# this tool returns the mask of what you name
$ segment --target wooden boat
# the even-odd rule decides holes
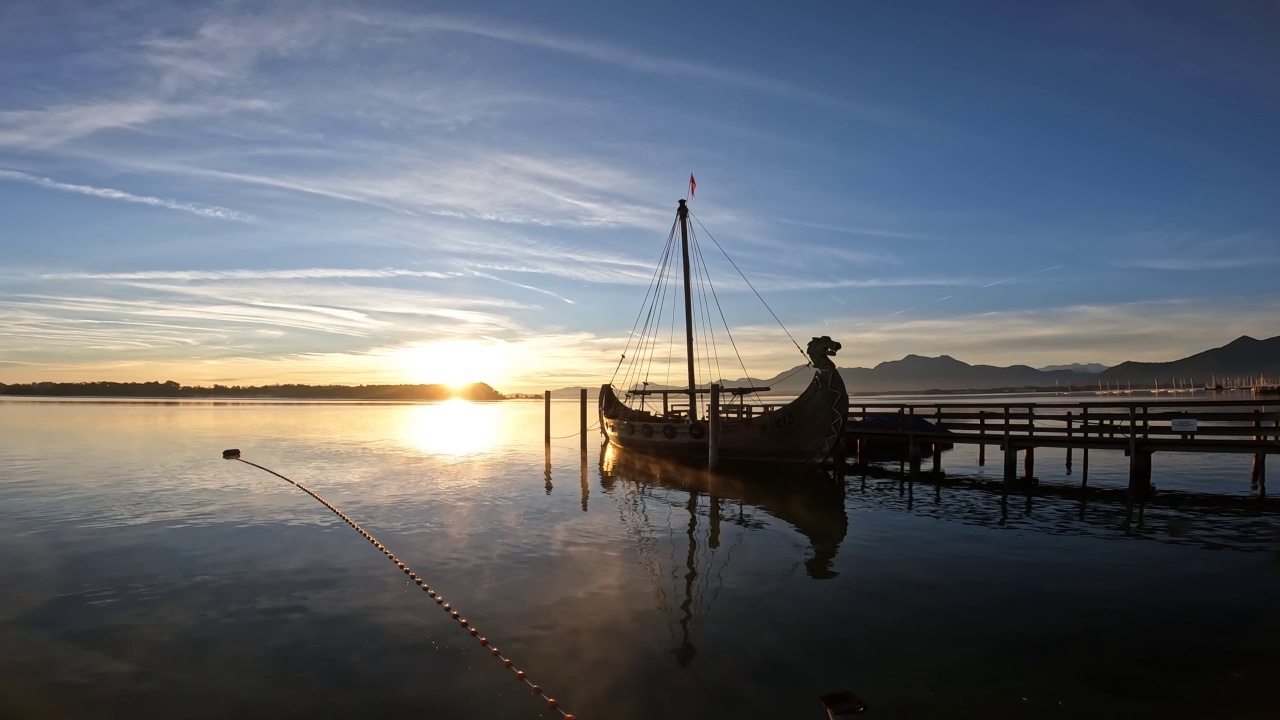
[[[838,449],[844,433],[848,407],[847,390],[831,358],[841,347],[829,337],[813,338],[806,351],[813,377],[805,390],[791,402],[779,405],[746,403],[746,396],[770,389],[759,387],[723,387],[716,382],[700,387],[695,376],[693,305],[691,288],[689,212],[686,201],[680,200],[667,248],[655,279],[673,274],[670,266],[664,271],[664,264],[673,259],[675,231],[678,227],[683,274],[685,349],[687,384],[683,389],[650,389],[648,380],[619,390],[610,383],[601,386],[599,397],[599,424],[611,445],[627,450],[659,456],[705,461],[713,467],[721,462],[780,462],[817,464],[825,461]],[[661,396],[661,409],[648,407],[649,399]],[[709,400],[705,413],[699,405],[704,395]],[[710,317],[704,296],[702,317]],[[650,337],[643,331],[640,348]],[[673,405],[673,396],[686,404]],[[651,292],[656,304],[660,291]],[[695,261],[702,254],[695,246]]]

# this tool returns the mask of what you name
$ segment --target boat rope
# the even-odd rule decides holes
[[[622,353],[610,382],[615,378],[623,362],[626,358],[626,353],[630,346],[631,341],[635,336],[635,330],[639,323],[640,316],[644,314],[644,310],[649,299],[649,294],[654,291],[659,275],[666,264],[674,236],[676,226],[673,222],[661,260],[651,279],[645,298],[642,302],[627,342]]]
[[[688,216],[692,217],[722,253],[773,317],[804,358],[806,365],[810,365],[810,359],[803,349],[798,344],[776,314],[724,249],[694,214],[690,211]]]
[[[555,699],[548,696],[543,689],[528,678],[526,672],[515,667],[512,660],[505,655],[485,637],[481,636],[476,628],[445,600],[443,596],[433,589],[379,541],[338,508],[304,485],[270,469],[242,458],[239,450],[224,450],[223,459],[235,460],[259,469],[283,480],[306,493],[333,513],[379,550],[444,610],[463,628],[507,668],[513,672],[516,678],[529,686],[534,694],[542,697],[549,708],[556,710],[567,720],[575,720],[575,716],[564,710]]]
[[[701,252],[700,245],[696,239],[696,235],[692,235],[696,258],[700,261],[714,300],[731,345],[742,369],[747,382],[751,382],[751,376],[742,359],[733,337],[717,295],[706,264],[705,258]],[[758,392],[752,392],[757,402],[764,404]],[[804,367],[808,368],[808,362]]]
[[[657,327],[661,322],[661,309],[664,304],[667,291],[670,286],[669,277],[674,268],[672,260],[674,253],[676,224],[673,223],[655,279],[652,295],[646,295],[648,314],[644,312],[646,306],[642,305],[641,314],[645,314],[645,321],[636,340],[636,351],[623,378],[623,388],[629,391],[634,383],[639,381],[642,373],[646,371],[652,360],[657,338]],[[651,325],[655,328],[652,339],[649,334]],[[657,325],[654,325],[655,312],[657,316]]]
[[[550,440],[551,439],[565,439],[578,436],[581,432],[575,432],[570,434],[562,436],[551,436]],[[595,429],[599,427],[599,420],[598,420],[586,429],[589,431]]]

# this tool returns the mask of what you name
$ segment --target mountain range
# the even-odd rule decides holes
[[[1157,381],[1163,384],[1177,379],[1202,386],[1213,377],[1219,379],[1263,375],[1280,376],[1280,335],[1263,341],[1243,336],[1228,344],[1177,360],[1160,363],[1125,362],[1110,368],[1097,364],[1052,365],[1039,369],[1024,365],[1007,366],[971,365],[947,355],[932,357],[909,355],[899,360],[883,362],[872,368],[839,368],[851,394],[902,392],[1022,389],[1066,387],[1088,389],[1100,382],[1130,384],[1135,387],[1150,387]],[[797,366],[770,378],[743,378],[722,381],[725,385],[771,387],[770,394],[794,395],[802,391],[811,378],[803,366]],[[553,392],[554,397],[577,397],[578,388],[564,388]],[[661,385],[651,384],[650,389],[664,389]]]
[[[1108,382],[1129,383],[1146,387],[1158,382],[1162,385],[1180,381],[1202,386],[1215,379],[1219,382],[1228,379],[1255,377],[1260,374],[1273,378],[1280,375],[1280,336],[1260,340],[1247,336],[1241,336],[1227,345],[1201,352],[1179,360],[1160,363],[1124,362],[1103,372],[1096,377],[1104,383]]]

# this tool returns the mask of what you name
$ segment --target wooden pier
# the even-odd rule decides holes
[[[1203,453],[1240,453],[1253,455],[1251,485],[1260,499],[1266,496],[1266,455],[1280,453],[1280,400],[1127,400],[1066,402],[945,402],[851,403],[845,455],[855,464],[865,465],[876,446],[896,448],[914,476],[919,474],[922,458],[931,455],[934,473],[941,473],[941,449],[947,444],[978,444],[980,465],[985,465],[987,445],[1003,451],[1004,493],[1021,482],[1029,494],[1035,485],[1034,464],[1036,448],[1065,448],[1067,470],[1072,470],[1073,451],[1081,451],[1081,488],[1088,488],[1089,450],[1122,450],[1129,458],[1129,504],[1144,502],[1151,492],[1152,458],[1156,452]],[[1018,477],[1018,452],[1023,454],[1022,476]]]

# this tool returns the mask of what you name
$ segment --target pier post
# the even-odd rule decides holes
[[[985,443],[980,442],[978,449],[979,450],[978,461],[978,466],[985,466]],[[979,411],[979,436],[985,436],[985,411]]]
[[[1265,471],[1266,453],[1254,453],[1253,460],[1250,485],[1252,490],[1261,498],[1265,498],[1266,494],[1266,482]]]
[[[1024,458],[1024,470],[1023,474],[1025,480],[1030,481],[1034,476],[1034,448],[1030,446],[1026,448]]]
[[[587,452],[587,435],[588,397],[586,388],[580,388],[580,450],[584,457]]]
[[[1140,505],[1145,504],[1150,488],[1152,469],[1152,452],[1131,443],[1130,456],[1130,472],[1128,492],[1128,509],[1131,513],[1135,501]]]
[[[717,382],[710,385],[710,402],[708,428],[708,469],[713,470],[718,469],[720,432],[721,421],[720,416],[720,394],[721,386]]]
[[[548,390],[544,392],[544,444],[549,446],[551,442],[551,391]]]
[[[1253,459],[1250,478],[1250,489],[1261,497],[1265,497],[1265,453],[1259,452],[1254,454]],[[1265,441],[1266,436],[1259,434],[1262,428],[1261,411],[1255,408],[1254,413],[1255,418],[1252,422],[1252,427],[1255,431],[1252,437],[1254,441]]]
[[[1066,434],[1068,442],[1065,454],[1065,466],[1067,474],[1070,474],[1072,469],[1072,448],[1070,444],[1073,433],[1073,425],[1072,412],[1068,411],[1066,415]]]
[[[1089,464],[1088,431],[1088,408],[1084,407],[1082,411],[1081,427],[1082,429],[1082,439],[1084,443],[1082,450],[1082,477],[1081,488],[1083,491],[1087,487]]]
[[[588,512],[589,496],[589,489],[587,456],[585,452],[581,455],[580,472],[581,504],[582,513]]]
[[[909,470],[910,478],[913,480],[917,478],[920,472],[921,466],[921,451],[919,442],[914,434],[908,435],[908,452]]]
[[[941,475],[941,441],[936,438],[932,444],[932,473],[936,476]],[[937,432],[941,432],[943,428],[942,413],[942,408],[940,404],[935,407],[935,428]]]
[[[1004,471],[1002,493],[1002,497],[1007,496],[1009,488],[1015,479],[1016,475],[1017,461],[1017,450],[1007,436],[1004,443]]]

